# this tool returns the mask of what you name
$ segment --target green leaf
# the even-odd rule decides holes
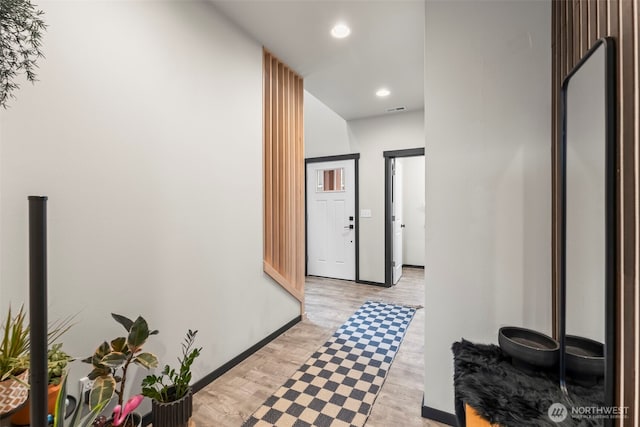
[[[142,383],[143,389],[146,387],[151,387],[157,383],[161,379],[158,376],[150,374],[143,378]]]
[[[141,347],[149,336],[149,328],[147,323],[145,319],[139,316],[135,321],[131,327],[127,340],[128,345],[130,350],[134,352]]]
[[[61,381],[61,387],[56,400],[54,415],[54,427],[64,427],[64,415],[66,411],[67,382],[67,374],[65,374]],[[80,404],[76,406],[81,406]]]
[[[155,400],[159,402],[165,402],[161,393],[155,389],[151,388],[148,388],[144,389],[143,387],[142,394],[145,396]]]
[[[158,366],[158,358],[154,355],[150,353],[142,353],[134,357],[133,362],[148,369],[154,368]]]
[[[126,338],[124,337],[119,337],[111,341],[111,346],[113,351],[120,352],[125,352],[126,348]]]
[[[110,401],[113,396],[115,392],[116,382],[112,377],[100,377],[95,380],[93,387],[90,393],[89,400],[90,407],[92,410],[100,406],[103,406]]]
[[[125,328],[128,333],[131,329],[134,322],[128,318],[122,315],[111,313],[112,317]]]
[[[100,363],[104,365],[112,368],[116,368],[120,366],[125,363],[127,357],[124,353],[118,352],[111,352],[105,356],[101,359]]]
[[[101,368],[95,367],[88,375],[89,380],[94,380],[99,377],[111,375],[111,372],[110,368],[105,367]]]
[[[92,363],[96,364],[96,362],[100,360],[105,356],[111,352],[111,347],[108,342],[104,341],[95,351],[92,359]]]

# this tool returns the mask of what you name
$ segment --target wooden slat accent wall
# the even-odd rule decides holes
[[[303,105],[303,79],[265,49],[263,55],[264,145],[264,271],[303,304],[304,301],[305,238],[304,233],[304,186]]]
[[[559,253],[558,230],[559,208],[558,153],[560,137],[560,121],[559,94],[561,81],[590,47],[596,39],[606,36],[614,37],[616,43],[618,116],[617,120],[618,148],[617,210],[618,218],[617,242],[619,254],[617,269],[617,322],[616,401],[618,405],[628,407],[628,419],[617,421],[619,426],[640,426],[640,409],[638,404],[639,364],[639,292],[639,204],[638,179],[639,171],[640,97],[639,68],[640,44],[639,35],[640,13],[640,0],[552,0],[552,75],[553,107],[552,111],[553,213],[553,277],[554,301],[557,301],[557,293]],[[554,314],[554,328],[557,335],[557,303]]]

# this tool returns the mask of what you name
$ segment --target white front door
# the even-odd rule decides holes
[[[403,205],[402,168],[400,162],[394,159],[392,163],[393,170],[392,191],[393,219],[392,217],[393,229],[393,284],[397,283],[402,275],[403,257],[403,232],[404,224],[402,223],[403,211]]]
[[[351,280],[355,279],[355,159],[307,164],[307,274],[310,275]]]

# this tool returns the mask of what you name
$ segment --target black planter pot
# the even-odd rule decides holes
[[[187,427],[192,414],[193,407],[192,392],[190,387],[187,394],[180,399],[176,401],[165,403],[155,401],[157,400],[152,400],[152,423],[154,427]]]

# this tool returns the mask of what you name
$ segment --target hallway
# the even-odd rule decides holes
[[[306,306],[307,318],[276,339],[195,395],[194,400],[194,419],[198,427],[211,426],[238,427],[324,343],[345,320],[354,313],[365,300],[374,300],[411,305],[424,305],[424,270],[405,268],[403,277],[394,288],[386,288],[357,284],[352,282],[312,277],[306,277]],[[423,357],[424,323],[424,308],[417,311],[378,397],[366,425],[371,427],[416,426],[436,427],[442,425],[422,418],[420,413],[423,391],[424,361]]]

